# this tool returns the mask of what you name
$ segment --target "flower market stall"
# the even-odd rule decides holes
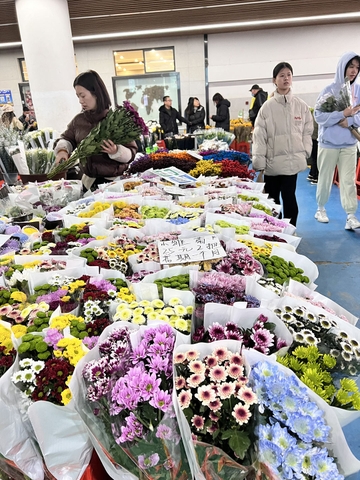
[[[360,393],[356,382],[360,369],[360,336],[355,316],[316,291],[317,265],[296,251],[300,241],[288,219],[278,219],[279,207],[262,192],[263,184],[255,183],[248,154],[205,144],[196,152],[160,150],[138,156],[124,177],[82,197],[80,181],[61,179],[1,189],[0,253],[0,478],[30,479],[203,480],[274,479],[339,480],[360,470],[360,464],[346,443],[342,428],[360,415]]]

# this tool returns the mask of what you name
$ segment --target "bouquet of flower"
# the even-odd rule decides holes
[[[208,478],[220,480],[236,480],[246,478],[250,470],[244,466],[252,464],[251,449],[253,438],[253,419],[257,397],[253,390],[249,387],[244,358],[240,353],[241,343],[234,341],[225,341],[212,344],[198,344],[192,348],[185,345],[179,346],[174,353],[174,365],[176,372],[175,384],[176,392],[176,408],[180,427],[184,438],[188,437],[191,430],[192,441],[189,446],[188,456],[192,463],[193,475],[197,478]]]
[[[343,480],[344,476],[339,471],[349,474],[358,470],[358,463],[354,465],[354,458],[349,451],[339,425],[333,417],[326,412],[326,404],[320,401],[315,402],[308,389],[293,375],[278,365],[263,360],[256,362],[256,355],[250,362],[252,366],[250,377],[250,384],[258,398],[259,406],[259,423],[255,431],[257,439],[256,444],[256,451],[258,470],[256,478],[266,478],[270,480],[286,480],[292,478],[297,478],[317,480]]]
[[[346,76],[344,83],[338,91],[332,91],[319,98],[314,109],[322,112],[326,112],[343,111],[348,107],[352,105],[350,81]]]
[[[124,101],[122,106],[118,106],[115,110],[110,110],[105,118],[95,127],[91,131],[80,143],[77,148],[72,154],[68,160],[57,165],[49,172],[48,177],[51,178],[75,165],[79,161],[83,164],[89,156],[101,153],[102,149],[102,144],[104,140],[112,140],[116,145],[123,144],[127,144],[139,138],[141,134],[148,134],[148,129],[143,120],[138,113],[131,105],[129,101]]]
[[[16,356],[16,351],[13,346],[11,338],[11,329],[10,324],[1,321],[0,324],[0,377],[10,368],[14,361]]]
[[[286,356],[278,359],[279,362],[293,370],[303,383],[316,393],[330,405],[348,409],[360,410],[360,393],[355,381],[348,378],[359,374],[360,368],[360,339],[357,328],[350,325],[345,326],[348,331],[343,330],[339,324],[346,325],[342,320],[334,320],[335,317],[321,313],[316,314],[302,306],[292,306],[288,304],[277,308],[273,311],[285,322],[293,336],[294,341]]]
[[[172,355],[175,342],[175,334],[170,326],[162,325],[140,328],[114,324],[105,330],[99,343],[78,366],[71,388],[74,392],[76,407],[96,438],[95,447],[99,452],[99,441],[108,459],[120,469],[138,477],[153,480],[179,479],[186,480],[190,478],[190,473],[172,408]],[[82,396],[82,386],[84,380],[86,385],[86,401]]]
[[[47,150],[43,148],[39,148],[35,149],[31,149],[25,151],[26,160],[30,175],[31,174],[45,174],[49,172],[53,165],[55,160],[55,153],[51,150]]]

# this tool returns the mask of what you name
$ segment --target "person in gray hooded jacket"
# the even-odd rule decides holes
[[[315,109],[315,119],[319,126],[318,143],[319,147],[318,154],[318,166],[319,172],[316,196],[318,207],[314,217],[321,223],[328,223],[329,219],[326,212],[325,207],[330,195],[335,170],[336,166],[339,172],[341,205],[347,214],[345,229],[350,230],[360,229],[360,222],[355,216],[358,204],[357,197],[357,191],[355,182],[357,155],[357,139],[350,129],[360,127],[360,85],[356,83],[360,66],[360,56],[353,52],[347,52],[340,59],[337,66],[334,82],[326,87],[319,95]],[[328,95],[338,96],[341,88],[343,89],[346,76],[350,87],[351,105],[341,111],[324,112],[322,106]]]
[[[293,70],[290,64],[286,62],[281,62],[273,69],[273,81],[276,87],[273,97],[266,101],[260,110],[256,120],[253,135],[253,166],[256,171],[264,171],[265,191],[279,205],[281,195],[283,207],[283,216],[290,219],[291,223],[296,226],[298,211],[296,196],[296,190],[297,174],[307,168],[307,160],[310,156],[312,148],[313,121],[309,108],[304,101],[293,95],[291,90]]]

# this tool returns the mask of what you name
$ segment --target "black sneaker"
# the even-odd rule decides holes
[[[312,179],[310,183],[313,185],[317,185],[318,181],[317,179]]]
[[[312,181],[314,178],[310,173],[307,178],[308,181]]]

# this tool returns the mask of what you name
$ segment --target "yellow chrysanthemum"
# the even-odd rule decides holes
[[[24,303],[27,299],[27,297],[25,293],[18,291],[12,293],[11,294],[10,298],[20,303]]]
[[[187,308],[182,305],[177,305],[174,307],[175,313],[175,314],[179,316],[183,316],[187,314]]]
[[[62,403],[65,405],[66,405],[71,401],[72,397],[72,396],[71,392],[69,388],[67,388],[61,392]]]
[[[132,323],[136,324],[141,325],[146,323],[146,319],[144,315],[134,315],[133,320],[132,318]]]
[[[24,325],[13,325],[11,328],[11,329],[13,333],[16,338],[20,338],[27,333],[27,327]]]
[[[165,304],[164,303],[161,299],[156,299],[152,301],[151,304],[154,308],[158,309],[162,309],[163,308]]]
[[[170,307],[173,307],[177,305],[181,305],[182,303],[181,299],[177,298],[178,297],[174,297],[170,299],[168,303]]]
[[[54,350],[53,353],[53,355],[57,358],[61,357],[62,355],[62,351],[60,350]]]
[[[130,321],[133,316],[133,312],[131,309],[127,308],[127,309],[122,310],[117,314],[113,317],[117,319],[118,319],[122,321]]]
[[[175,321],[175,327],[176,329],[181,331],[186,332],[188,331],[188,326],[187,321],[182,319],[179,319]]]

